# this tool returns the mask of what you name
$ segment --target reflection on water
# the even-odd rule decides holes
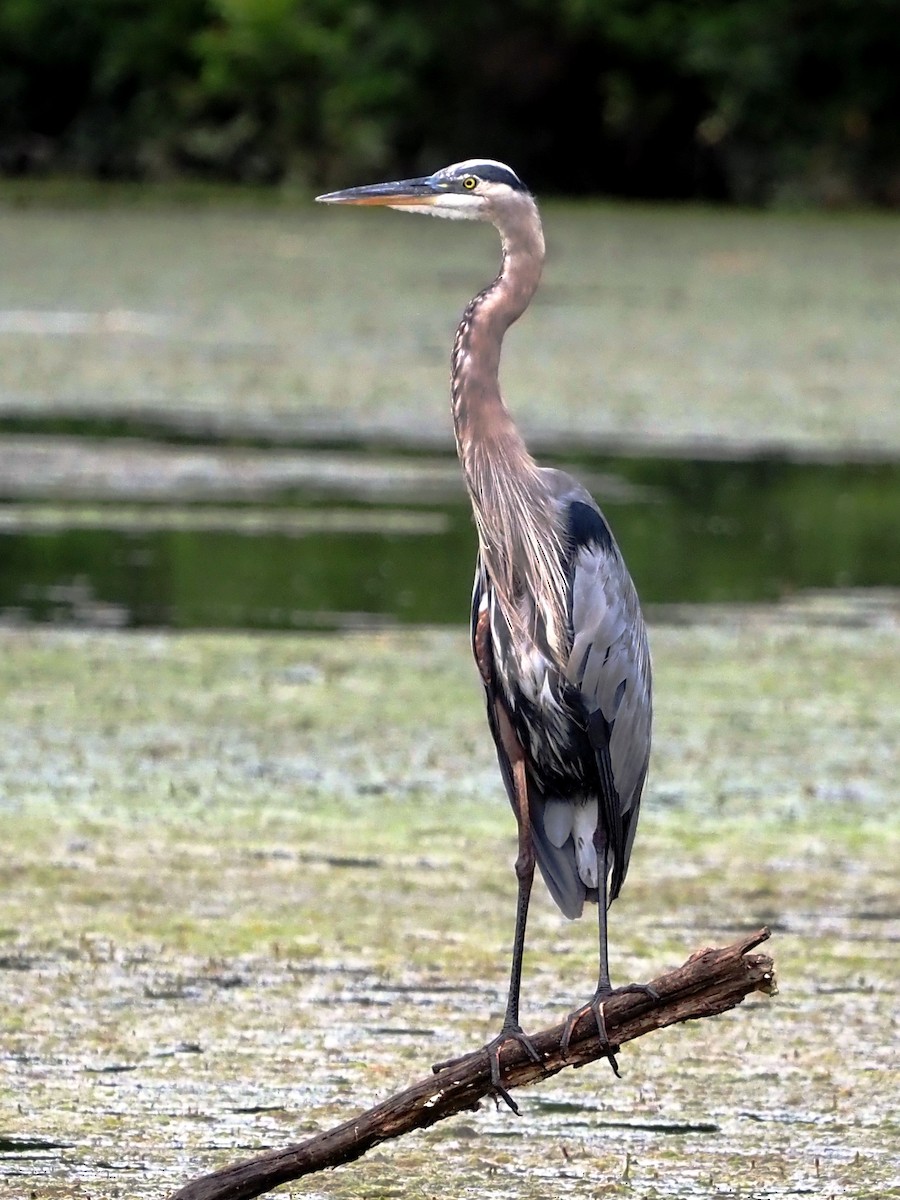
[[[342,494],[280,497],[271,504],[154,505],[17,502],[0,505],[0,614],[7,620],[195,628],[301,629],[384,622],[462,623],[467,617],[475,539],[465,497],[416,492],[402,500],[393,488],[389,506],[360,502],[350,470]],[[569,465],[596,489],[646,604],[767,600],[810,588],[900,586],[900,468],[892,464],[801,464],[767,460],[741,462],[618,459]]]

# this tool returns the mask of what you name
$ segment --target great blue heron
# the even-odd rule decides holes
[[[605,1039],[602,1003],[613,991],[608,968],[607,906],[619,893],[627,870],[650,753],[651,719],[651,665],[645,629],[635,588],[607,522],[590,494],[568,474],[535,464],[501,397],[498,376],[502,340],[507,329],[525,310],[538,286],[545,254],[541,221],[534,198],[508,165],[474,158],[445,168],[430,176],[348,189],[317,197],[324,203],[387,206],[409,212],[494,223],[503,242],[499,275],[469,303],[459,324],[452,353],[451,395],[457,447],[472,505],[479,545],[471,613],[472,648],[486,693],[487,713],[503,779],[518,825],[518,896],[508,1000],[501,1032],[487,1046],[495,1090],[516,1110],[503,1086],[499,1051],[513,1038],[538,1058],[518,1019],[525,930],[535,862],[560,910],[570,919],[581,915],[586,898],[599,903],[599,979],[592,1001],[569,1015],[563,1050],[579,1017],[590,1008]]]

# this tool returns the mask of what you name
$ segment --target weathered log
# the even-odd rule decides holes
[[[490,1067],[486,1053],[481,1048],[338,1126],[293,1145],[226,1167],[191,1181],[170,1196],[169,1200],[250,1200],[288,1181],[355,1160],[380,1143],[432,1125],[456,1113],[477,1108],[479,1101],[491,1093]],[[650,1032],[675,1023],[717,1015],[735,1006],[753,991],[776,992],[772,958],[748,953],[770,936],[765,927],[724,948],[698,950],[682,966],[651,981],[657,998],[635,991],[613,995],[603,1007],[607,1035],[614,1048]],[[508,1091],[553,1075],[567,1067],[576,1068],[608,1055],[611,1046],[601,1041],[594,1018],[589,1012],[574,1026],[565,1059],[560,1049],[563,1024],[529,1035],[542,1060],[534,1063],[522,1045],[511,1040],[502,1050],[503,1085]]]

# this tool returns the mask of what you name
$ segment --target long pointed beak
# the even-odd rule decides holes
[[[315,198],[319,202],[333,204],[408,206],[426,206],[435,203],[443,193],[440,187],[426,178],[413,179],[356,187],[321,195]]]

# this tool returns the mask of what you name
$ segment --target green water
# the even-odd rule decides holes
[[[65,504],[0,504],[0,614],[7,620],[185,628],[313,629],[372,623],[458,623],[466,619],[475,544],[469,509],[461,488],[439,488],[426,499],[392,490],[389,506],[363,500],[351,467],[327,492],[296,490],[252,504],[96,504],[87,509]],[[817,464],[764,460],[738,462],[622,459],[565,464],[592,486],[613,528],[646,605],[772,600],[806,589],[900,587],[900,467],[894,464]]]

